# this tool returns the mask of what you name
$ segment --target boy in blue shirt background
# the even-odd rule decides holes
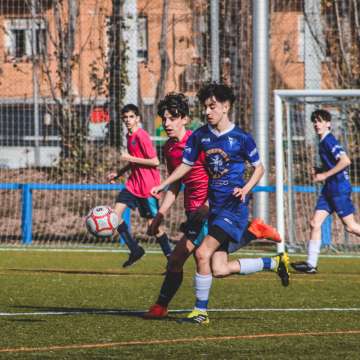
[[[314,183],[325,182],[315,208],[315,211],[310,223],[311,229],[311,233],[308,248],[308,254],[307,261],[301,262],[291,263],[291,266],[297,271],[309,274],[314,274],[318,272],[317,267],[321,244],[321,226],[329,214],[336,212],[344,225],[346,231],[360,236],[360,225],[355,221],[354,216],[355,209],[351,199],[351,186],[347,169],[351,162],[341,145],[331,132],[331,114],[325,110],[317,110],[312,113],[311,118],[315,131],[320,139],[319,146],[319,153],[322,165],[321,169],[315,169],[313,176]]]

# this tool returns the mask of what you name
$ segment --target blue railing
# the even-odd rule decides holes
[[[33,207],[32,200],[32,190],[60,190],[64,191],[69,190],[85,190],[90,191],[103,190],[107,191],[112,190],[120,191],[124,188],[124,184],[54,184],[32,183],[27,183],[23,184],[17,183],[0,183],[0,190],[18,190],[22,191],[22,206],[21,229],[21,233],[22,243],[29,246],[32,242],[32,211]],[[123,218],[130,227],[130,212],[128,208],[123,214]]]
[[[27,183],[23,184],[17,183],[0,183],[0,190],[18,190],[22,191],[22,218],[21,225],[22,243],[28,245],[32,244],[32,211],[33,207],[32,200],[32,190],[60,190],[64,191],[69,190],[83,190],[92,191],[101,190],[105,191],[112,190],[120,191],[124,188],[124,184],[55,184],[33,183]],[[332,220],[330,215],[323,224],[322,229],[322,241],[323,245],[329,245],[331,242],[331,226]],[[313,193],[317,191],[316,186],[305,186],[297,185],[292,187],[293,192],[309,193]],[[253,192],[275,192],[276,190],[275,186],[256,186],[253,190]],[[123,218],[130,227],[130,212],[128,208],[124,213]],[[353,186],[353,192],[360,192],[360,186]],[[288,192],[288,187],[284,186],[284,191]]]

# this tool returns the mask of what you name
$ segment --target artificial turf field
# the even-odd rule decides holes
[[[143,320],[141,314],[155,300],[163,279],[165,260],[161,254],[148,254],[139,262],[129,269],[122,269],[120,265],[128,256],[124,253],[94,252],[40,252],[28,250],[18,252],[5,250],[0,252],[0,273],[1,279],[0,306],[0,359],[222,359],[360,359],[360,258],[333,257],[320,259],[320,273],[314,275],[292,274],[290,287],[283,288],[275,273],[260,273],[248,276],[236,276],[214,280],[210,305],[210,326],[179,324],[176,320],[185,315],[185,310],[192,307],[194,299],[192,285],[194,262],[190,258],[186,266],[183,285],[171,305],[172,312],[167,320]],[[239,253],[243,258],[250,255]]]

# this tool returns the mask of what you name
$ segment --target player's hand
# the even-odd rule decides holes
[[[243,188],[236,187],[233,191],[233,196],[238,197],[241,202],[245,202],[248,191],[245,187]]]
[[[122,152],[120,156],[120,160],[123,161],[130,162],[131,160],[131,155],[130,155],[126,152]]]
[[[208,205],[204,204],[199,208],[192,214],[192,219],[197,222],[202,222],[208,215],[209,209]]]
[[[163,222],[164,216],[161,212],[158,212],[154,218],[153,217],[152,221],[148,227],[147,232],[148,235],[153,236],[154,236],[159,233],[159,228],[162,222]]]
[[[312,168],[312,175],[315,176],[315,175],[320,173],[323,172],[322,168],[316,166]]]
[[[164,190],[164,186],[160,185],[153,187],[150,192],[153,197],[158,198],[159,198],[159,194]]]
[[[322,182],[326,180],[327,178],[326,174],[324,173],[318,173],[314,175],[313,180],[315,182]]]
[[[116,172],[110,172],[106,177],[108,182],[111,184],[115,184],[115,181],[118,177],[118,173]]]

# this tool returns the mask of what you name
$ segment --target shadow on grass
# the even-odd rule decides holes
[[[33,273],[56,273],[76,275],[89,275],[112,276],[163,276],[163,272],[143,272],[145,273],[137,272],[129,272],[107,271],[96,271],[90,270],[58,269],[37,269],[35,268],[31,269],[27,269],[9,268],[3,270],[12,272]]]
[[[19,319],[6,319],[6,321],[11,322],[30,323],[45,322],[47,322],[46,320],[38,319],[29,319],[21,318]]]
[[[31,310],[28,315],[41,316],[41,315],[48,316],[50,315],[55,316],[62,316],[85,315],[99,315],[118,316],[133,317],[138,318],[149,321],[149,320],[162,321],[175,321],[179,318],[171,315],[166,318],[160,319],[144,319],[143,317],[146,311],[142,310],[120,309],[112,309],[90,308],[59,307],[49,307],[20,305],[12,307],[15,309],[20,310]],[[187,313],[189,312],[185,310],[183,311],[177,311],[176,314]]]

